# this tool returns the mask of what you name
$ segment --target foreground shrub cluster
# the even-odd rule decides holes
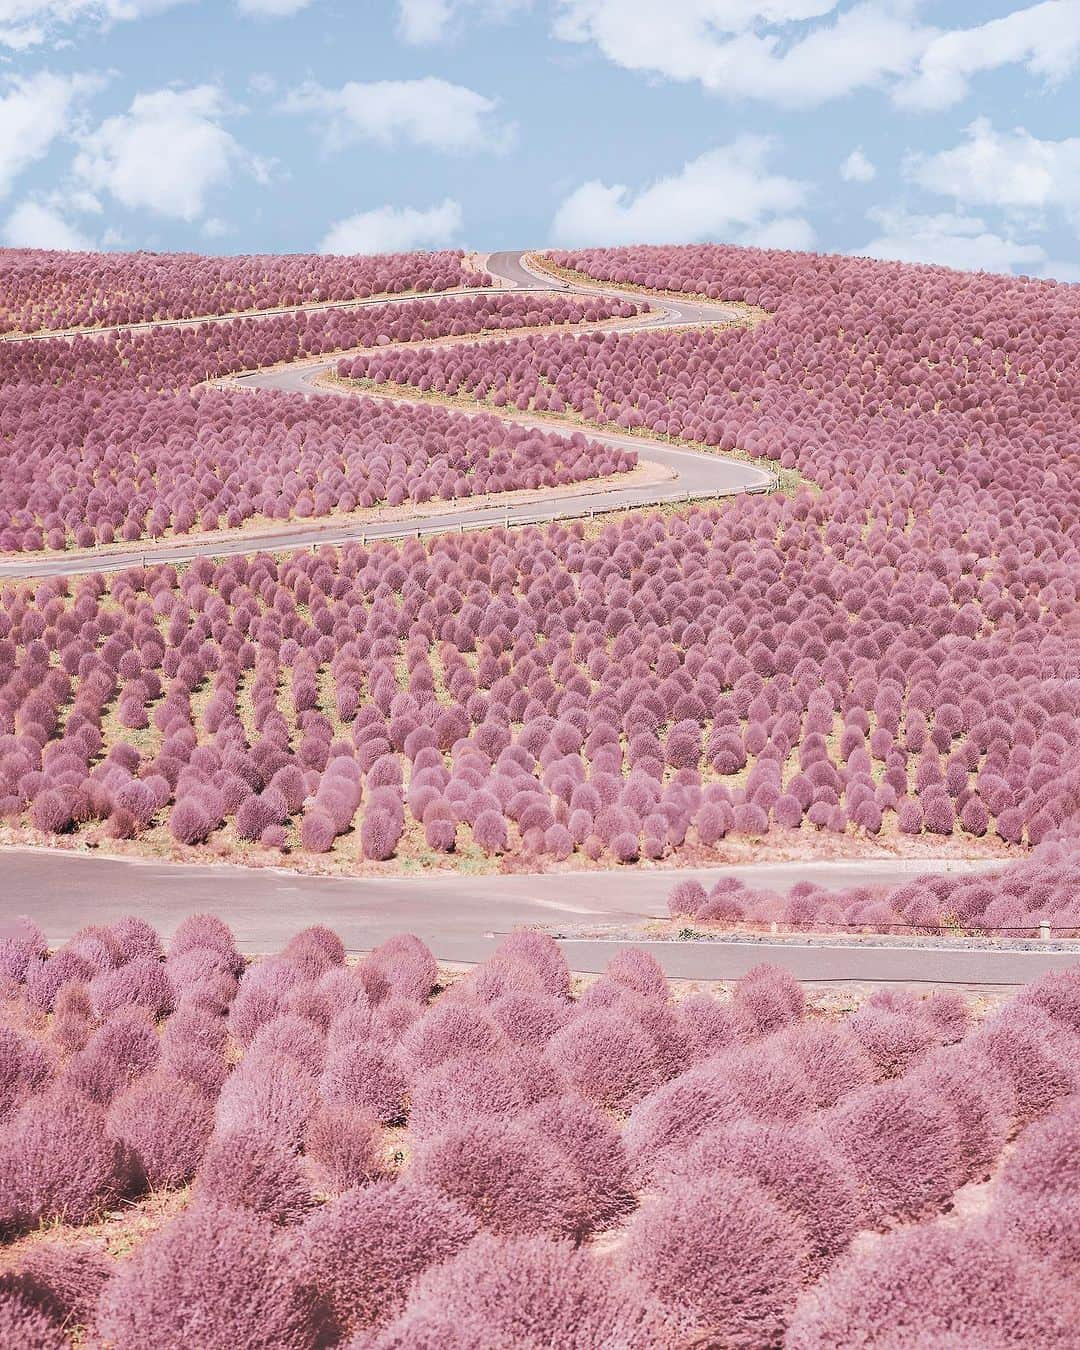
[[[339,257],[320,255],[264,255],[212,258],[190,254],[102,254],[7,248],[0,263],[0,332],[33,332],[215,315],[332,300],[347,300],[411,291],[443,291],[459,286],[484,286],[490,279],[467,270],[461,251]]]
[[[221,922],[201,915],[183,921],[163,954],[153,931],[136,919],[83,930],[54,953],[28,920],[0,939],[5,1014],[0,1034],[0,1226],[9,1247],[0,1279],[0,1338],[6,1344],[62,1346],[73,1333],[122,1350],[193,1345],[403,1347],[737,1347],[931,1344],[947,1333],[974,1345],[1063,1345],[1075,1264],[1078,984],[1075,972],[1043,979],[981,1022],[955,994],[877,993],[844,1018],[816,1014],[792,977],[770,966],[750,972],[727,999],[701,994],[675,999],[651,954],[624,949],[577,995],[557,944],[533,931],[515,932],[488,961],[441,992],[434,958],[416,938],[395,938],[353,966],[329,930],[307,928],[279,954],[246,965]],[[176,1198],[154,1230],[110,1247],[110,1224],[79,1230],[149,1191]],[[974,1219],[945,1218],[960,1188],[990,1178],[989,1202]]]
[[[861,886],[829,891],[809,881],[797,883],[786,895],[749,887],[732,876],[723,878],[708,889],[691,878],[675,883],[669,895],[670,916],[726,927],[745,924],[755,926],[775,924],[820,932],[855,930],[883,931],[912,929],[926,933],[957,931],[1035,937],[1040,924],[1049,924],[1053,936],[1080,937],[1080,857],[1074,845],[1045,844],[1036,849],[1031,858],[994,873],[923,875],[889,891]]]

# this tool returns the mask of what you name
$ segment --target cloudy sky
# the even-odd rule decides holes
[[[1080,0],[655,0],[0,0],[0,241],[19,246],[264,251],[371,251],[452,245],[484,248],[708,240],[848,252],[1080,280]]]

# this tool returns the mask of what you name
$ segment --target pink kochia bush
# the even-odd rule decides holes
[[[1074,969],[1046,977],[979,1018],[954,994],[877,991],[850,1014],[826,1013],[779,967],[756,967],[727,994],[674,995],[658,961],[643,947],[625,949],[576,994],[557,942],[537,931],[517,930],[468,975],[449,976],[419,939],[399,935],[354,963],[333,931],[315,924],[274,953],[245,963],[225,925],[205,914],[184,920],[164,949],[151,929],[129,922],[84,928],[53,955],[28,922],[17,924],[0,1029],[0,1082],[8,1109],[0,1124],[0,1234],[11,1246],[0,1281],[0,1330],[14,1344],[104,1343],[122,1350],[149,1345],[370,1346],[431,1350],[481,1345],[646,1350],[712,1344],[736,1347],[918,1344],[959,1331],[980,1344],[1014,1344],[1021,1311],[1030,1344],[1049,1347],[1066,1324],[1066,1292],[1078,1269],[1075,1208],[1080,982]],[[134,1216],[135,1250],[119,1258],[85,1246],[77,1230],[121,1205]],[[80,960],[55,993],[51,1020],[37,1000],[31,974],[66,952]],[[86,976],[98,966],[140,977],[115,983],[132,1001],[95,1013]],[[151,1008],[140,997],[149,962],[168,974],[171,1001]],[[978,1219],[966,1219],[955,1195],[968,1182],[989,1182]],[[152,1193],[153,1233],[143,1238],[141,1206]]]

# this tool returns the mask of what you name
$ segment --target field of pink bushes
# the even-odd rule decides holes
[[[489,285],[491,278],[468,270],[461,251],[340,257],[317,255],[261,255],[214,258],[191,254],[101,254],[6,248],[0,258],[0,332],[32,333],[37,331],[123,324],[160,319],[179,319],[335,300],[349,300],[412,291],[436,291]]]
[[[815,480],[788,497],[738,498],[723,508],[581,526],[331,551],[281,562],[262,556],[7,588],[0,596],[0,814],[17,830],[119,837],[168,832],[180,847],[247,845],[380,864],[403,851],[437,862],[451,852],[539,865],[719,857],[726,838],[871,839],[981,840],[1018,849],[1076,839],[1080,818],[1077,566],[1080,562],[1080,478],[1076,473],[1076,287],[853,260],[734,249],[671,250],[640,260],[634,250],[562,257],[624,280],[723,289],[776,315],[752,330],[541,338],[379,351],[359,361],[455,390],[458,372],[481,371],[472,392],[523,407],[539,404],[778,459]],[[426,323],[482,324],[580,312],[568,298],[494,296],[325,315],[1,347],[6,405],[0,429],[13,452],[3,491],[13,503],[0,544],[18,549],[139,537],[520,486],[550,486],[628,467],[633,460],[586,441],[510,430],[431,405],[409,410],[354,400],[186,392],[192,381],[365,335],[404,337]]]
[[[579,855],[620,863],[722,848],[726,836],[760,837],[769,832],[992,838],[1016,845],[1075,838],[1078,824],[1076,609],[1057,566],[1016,553],[982,564],[938,549],[915,553],[899,568],[902,530],[839,526],[806,491],[795,498],[740,499],[727,509],[613,522],[591,538],[581,525],[444,537],[430,544],[350,546],[277,562],[266,555],[81,578],[8,586],[0,596],[0,815],[50,833],[90,831],[124,837],[167,825],[182,846],[225,837],[379,862],[393,856],[407,830],[435,855],[458,851],[556,861]]]
[[[592,323],[638,312],[627,302],[559,296],[493,293],[484,296],[408,302],[234,320],[189,327],[0,346],[0,552],[80,547],[238,526],[256,515],[280,520],[349,511],[358,506],[552,486],[620,471],[633,465],[633,456],[577,437],[554,437],[422,408],[412,415],[371,403],[279,393],[243,394],[191,389],[208,379],[354,347],[467,335],[534,325]]]
[[[0,1344],[63,1348],[71,1337],[119,1350],[226,1345],[367,1350],[600,1350],[711,1345],[747,1349],[960,1344],[1057,1348],[1067,1343],[1075,1305],[1080,978],[1076,971],[1044,978],[980,1019],[958,994],[880,991],[842,1017],[809,1006],[800,984],[775,967],[757,967],[727,996],[673,992],[650,954],[627,948],[583,990],[552,939],[521,929],[486,962],[443,989],[433,956],[416,938],[397,937],[353,965],[329,929],[306,928],[279,954],[246,965],[222,923],[204,914],[184,920],[163,953],[153,929],[135,918],[83,930],[53,953],[28,919],[0,938]],[[133,1228],[149,1195],[157,1216]]]

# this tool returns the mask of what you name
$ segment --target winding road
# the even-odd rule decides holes
[[[576,426],[565,419],[479,407],[476,411],[462,410],[465,416],[501,416],[506,422],[563,434],[582,429],[595,441],[636,451],[640,458],[664,470],[662,481],[628,486],[613,484],[601,489],[586,482],[562,496],[542,491],[504,503],[489,502],[481,506],[456,505],[403,518],[344,522],[330,517],[314,523],[284,524],[237,534],[143,542],[126,548],[47,555],[28,555],[0,560],[0,580],[117,571],[123,568],[259,552],[287,552],[356,540],[389,540],[500,526],[517,526],[555,520],[585,518],[605,512],[770,490],[776,479],[770,471],[713,453],[675,447],[661,440]],[[319,383],[345,353],[328,358],[232,376],[212,382],[218,387],[292,392],[306,396],[356,396],[356,390]],[[738,315],[728,306],[693,300],[662,299],[648,312],[615,325],[576,325],[565,332],[634,331],[643,328],[693,326],[731,322]],[[552,290],[641,301],[642,295],[603,285],[572,284],[529,267],[523,252],[502,252],[489,255],[488,270],[501,283],[500,292]],[[489,290],[396,297],[396,301],[493,293]],[[408,398],[364,390],[364,396],[408,402]],[[212,319],[166,321],[169,326],[189,326]],[[386,303],[386,298],[349,302],[352,307]],[[267,314],[331,307],[323,303]],[[124,327],[137,329],[149,326],[142,323]],[[474,334],[458,341],[478,341]]]

